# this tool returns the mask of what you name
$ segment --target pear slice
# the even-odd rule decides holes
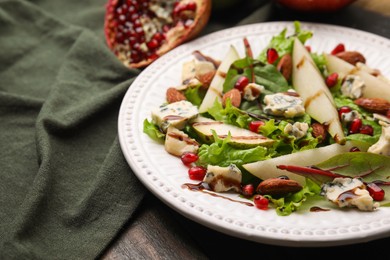
[[[276,168],[277,165],[286,165],[305,166],[309,166],[317,164],[330,158],[338,154],[344,153],[349,151],[353,147],[358,147],[362,151],[366,151],[367,147],[363,143],[359,143],[347,141],[345,145],[340,145],[336,143],[323,147],[306,150],[269,159],[246,164],[242,167],[255,176],[263,180],[270,178],[276,178],[282,175],[284,175],[292,179],[297,181],[302,184],[304,184],[306,178],[300,175]]]
[[[202,139],[207,143],[211,143],[214,139],[212,130],[214,130],[219,138],[226,138],[230,132],[231,138],[230,144],[242,148],[247,148],[254,147],[259,145],[264,146],[268,146],[273,144],[274,140],[268,138],[260,134],[252,132],[252,131],[245,129],[232,125],[210,119],[205,120],[201,119],[195,121],[192,125],[193,128]]]
[[[212,80],[204,98],[199,108],[199,113],[203,113],[207,111],[212,106],[217,98],[220,102],[222,100],[223,90],[223,84],[225,80],[226,75],[232,63],[240,58],[238,53],[235,47],[231,45],[226,55],[219,66],[217,70],[213,79]]]
[[[362,67],[355,66],[333,55],[325,54],[325,56],[327,63],[327,68],[330,73],[336,72],[343,78],[344,76],[353,74],[359,76],[364,81],[365,85],[363,89],[362,96],[368,98],[375,98],[380,97],[390,101],[390,84],[384,80],[371,74],[365,69]]]
[[[319,70],[310,55],[310,54],[300,41],[296,38],[294,42],[292,57],[293,64],[292,81],[294,87],[303,100],[304,105],[306,112],[313,118],[320,123],[326,125],[329,133],[338,144],[345,144],[345,137],[336,106],[335,106],[333,98]]]

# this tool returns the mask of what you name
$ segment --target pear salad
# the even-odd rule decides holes
[[[151,118],[144,120],[143,132],[164,146],[166,151],[181,160],[188,168],[188,178],[197,184],[185,183],[183,187],[218,195],[229,193],[237,193],[240,199],[261,210],[274,209],[279,216],[287,216],[298,210],[321,211],[351,209],[366,211],[375,211],[390,204],[390,81],[378,70],[367,65],[363,54],[350,49],[341,42],[328,53],[315,53],[306,42],[314,36],[312,31],[302,30],[299,22],[294,22],[294,33],[288,34],[287,27],[272,38],[268,44],[259,54],[255,55],[247,38],[243,37],[244,57],[240,57],[235,47],[231,44],[222,60],[217,60],[198,51],[194,51],[191,58],[183,64],[180,84],[167,89],[165,102],[151,112]]]

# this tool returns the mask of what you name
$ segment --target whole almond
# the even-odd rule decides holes
[[[366,61],[365,57],[359,52],[355,51],[346,51],[338,53],[337,52],[336,56],[341,59],[342,59],[347,62],[353,65],[356,65],[358,62],[365,63]]]
[[[175,88],[173,87],[171,87],[167,89],[166,94],[166,99],[168,103],[172,103],[184,100],[186,100],[186,99],[185,95]]]
[[[215,71],[212,71],[205,73],[197,76],[197,79],[202,83],[202,87],[207,88],[208,88],[211,82],[214,77],[216,72]]]
[[[241,103],[241,93],[238,89],[234,88],[224,94],[222,100],[223,106],[227,105],[226,104],[226,100],[229,99],[230,99],[231,103],[234,107],[239,107]]]
[[[326,139],[327,133],[325,126],[317,122],[315,122],[311,125],[313,129],[313,131],[312,133],[315,138],[319,137],[320,142],[322,142]]]
[[[279,72],[281,72],[285,79],[288,80],[291,78],[292,70],[292,58],[290,54],[285,54],[280,60],[277,65],[277,68]]]
[[[282,196],[287,194],[290,193],[294,193],[300,191],[302,188],[301,184],[294,180],[289,179],[275,178],[271,178],[263,181],[259,184],[256,190],[258,194],[267,195]]]
[[[359,98],[355,100],[354,99],[354,103],[368,111],[373,113],[386,114],[387,112],[390,108],[390,101],[389,103],[386,99],[380,98]]]

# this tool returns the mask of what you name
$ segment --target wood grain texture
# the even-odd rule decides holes
[[[390,16],[390,1],[386,0],[358,0],[352,5],[358,6],[367,10],[373,11],[387,16]]]
[[[208,259],[186,231],[190,232],[176,220],[175,212],[167,207],[153,195],[149,194],[144,200],[140,209],[136,214],[134,221],[127,224],[117,238],[113,242],[105,253],[103,254],[102,259],[108,260],[127,259],[168,259],[172,260],[193,259]]]

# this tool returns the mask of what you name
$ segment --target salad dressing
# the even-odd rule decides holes
[[[190,183],[184,183],[182,186],[182,188],[187,188],[192,191],[197,191],[205,193],[212,196],[225,199],[230,201],[235,202],[246,205],[247,206],[253,207],[255,205],[253,203],[237,200],[231,199],[231,198],[214,193],[209,191],[205,185],[207,185],[206,183],[202,182],[196,184]]]

